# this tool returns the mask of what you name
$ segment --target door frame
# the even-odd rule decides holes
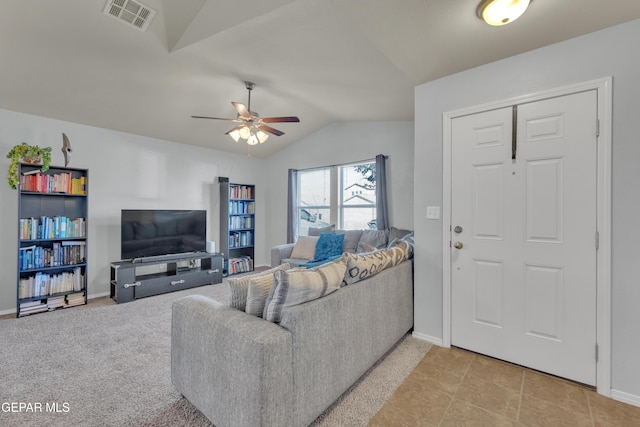
[[[596,253],[596,339],[598,356],[596,363],[596,385],[598,393],[610,397],[611,393],[611,196],[612,174],[612,76],[566,86],[443,113],[443,205],[442,209],[443,287],[443,335],[442,346],[451,347],[451,226],[451,181],[452,159],[451,143],[452,135],[452,122],[455,118],[480,112],[592,90],[597,90],[597,113],[599,125],[599,135],[597,139],[596,228],[599,234],[599,246]]]

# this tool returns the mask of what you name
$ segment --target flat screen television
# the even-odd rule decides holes
[[[199,252],[204,252],[206,248],[206,210],[127,210],[121,210],[121,259],[138,259],[148,257]]]

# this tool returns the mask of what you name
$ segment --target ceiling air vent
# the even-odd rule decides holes
[[[127,24],[141,31],[145,31],[156,14],[156,11],[134,0],[108,0],[104,10],[104,14],[110,15]]]

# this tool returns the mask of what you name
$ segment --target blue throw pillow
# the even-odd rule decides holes
[[[342,248],[344,240],[344,234],[321,233],[317,243],[316,242],[314,261],[319,261],[328,259],[342,254]]]
[[[336,255],[336,256],[328,258],[329,259],[314,261],[316,260],[305,262],[307,263],[301,264],[300,263],[299,267],[306,267],[307,269],[311,269],[320,265],[322,265],[336,260],[342,257],[342,255]]]

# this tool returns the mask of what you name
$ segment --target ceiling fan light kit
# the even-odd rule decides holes
[[[501,26],[512,22],[521,16],[526,10],[530,4],[530,0],[482,0],[477,9],[477,13],[478,17],[484,20],[488,24],[494,26]]]
[[[193,118],[198,118],[233,121],[240,124],[234,128],[225,133],[231,137],[236,142],[242,139],[246,140],[248,145],[262,144],[269,138],[269,134],[280,136],[285,133],[265,124],[270,123],[299,122],[299,118],[295,116],[261,118],[259,114],[251,110],[251,91],[256,87],[254,82],[245,81],[245,86],[248,91],[248,102],[246,106],[242,103],[232,102],[232,104],[236,110],[237,116],[235,119],[200,116],[190,116]]]

